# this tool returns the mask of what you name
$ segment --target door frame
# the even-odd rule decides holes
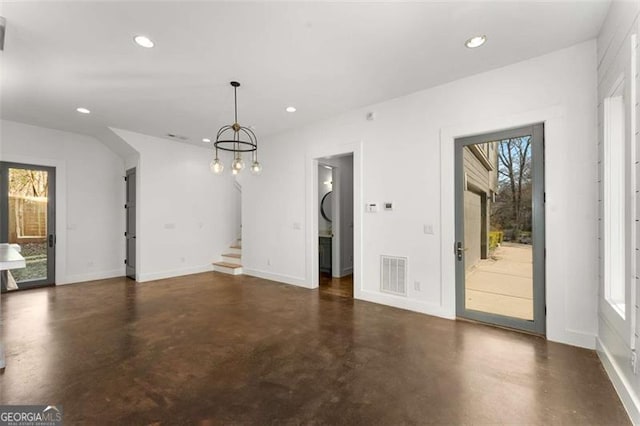
[[[8,188],[6,184],[8,181],[8,169],[13,168],[33,170],[39,170],[48,172],[48,183],[47,224],[47,277],[44,279],[28,281],[22,284],[20,289],[25,289],[52,285],[56,285],[56,249],[57,245],[56,226],[57,192],[56,186],[57,170],[55,166],[41,165],[29,163],[9,161],[0,161],[0,211],[8,212]],[[8,241],[8,221],[0,220],[0,241]]]
[[[305,271],[306,275],[304,282],[308,288],[314,289],[319,287],[319,264],[318,253],[319,249],[318,232],[319,201],[318,196],[318,166],[323,158],[353,154],[353,201],[354,205],[353,218],[354,223],[353,240],[353,299],[362,299],[363,288],[362,283],[363,260],[362,255],[362,227],[364,207],[362,200],[362,141],[352,143],[324,146],[318,146],[306,153],[306,215],[306,230]]]
[[[137,211],[138,210],[137,203],[137,167],[133,167],[125,170],[125,276],[134,280],[136,280],[138,259],[137,254]],[[130,207],[128,202],[129,194],[129,182],[133,174],[134,199],[133,206],[135,209],[133,220],[134,234],[133,236],[129,235],[129,222],[130,218],[128,212]],[[134,240],[133,245],[134,245],[133,256],[134,260],[133,273],[131,276],[129,273],[129,261],[130,257],[129,244],[129,240]]]
[[[533,309],[534,317],[533,321],[484,312],[466,309],[465,264],[464,255],[455,261],[456,301],[455,299],[456,315],[460,317],[540,334],[546,334],[546,305],[545,230],[544,143],[544,123],[539,123],[513,129],[509,129],[460,138],[456,138],[454,142],[455,160],[454,172],[455,228],[455,241],[464,243],[464,162],[463,158],[464,148],[469,145],[530,135],[532,139],[531,147],[533,182],[532,209],[533,278]]]

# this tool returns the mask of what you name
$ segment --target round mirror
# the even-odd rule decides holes
[[[322,216],[326,221],[331,222],[332,204],[332,191],[328,191],[323,197],[321,201],[320,210]]]

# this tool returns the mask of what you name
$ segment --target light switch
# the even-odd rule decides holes
[[[428,234],[430,235],[434,234],[433,225],[429,224],[425,224],[423,230],[424,230],[424,234]]]
[[[378,211],[378,207],[377,203],[367,203],[366,206],[366,211],[372,213],[374,213]]]

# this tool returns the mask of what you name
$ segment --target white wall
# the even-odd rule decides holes
[[[264,167],[263,176],[244,180],[244,243],[243,264],[249,273],[307,287],[313,287],[311,238],[306,191],[316,191],[310,184],[313,152],[338,150],[344,145],[355,146],[354,175],[356,198],[355,223],[361,222],[361,233],[356,228],[355,296],[363,299],[449,318],[455,318],[455,294],[453,170],[453,138],[544,121],[546,125],[547,253],[547,335],[548,339],[595,348],[597,283],[596,211],[597,191],[593,183],[596,179],[596,43],[591,41],[557,52],[354,111],[298,130],[263,138],[261,156]],[[379,263],[381,254],[405,256],[409,261],[408,294],[406,298],[387,295],[379,291]],[[395,212],[363,213],[364,202],[395,201]],[[423,234],[424,224],[433,225],[434,235]],[[365,117],[368,111],[376,112],[376,119],[368,122]],[[420,291],[414,289],[414,281],[420,282]]]
[[[0,120],[0,137],[1,143],[0,160],[52,166],[56,167],[56,233],[57,237],[56,256],[56,285],[124,275],[124,257],[125,247],[123,234],[124,230],[124,163],[122,159],[93,137]]]
[[[235,239],[233,179],[228,167],[223,175],[217,176],[210,173],[209,164],[212,158],[212,150],[118,129],[111,129],[139,153],[137,169],[137,271],[138,282],[212,270],[211,262],[219,260],[221,255]]]
[[[324,196],[329,192],[333,190],[333,183],[329,185],[324,182],[330,181],[333,182],[333,171],[332,169],[328,169],[322,165],[318,165],[318,201],[319,205],[320,205]],[[321,215],[318,216],[319,223],[318,227],[321,234],[331,233],[332,228],[332,223],[328,221]],[[326,212],[330,215],[333,214],[330,212]],[[329,197],[332,197],[336,194],[333,194]],[[322,162],[326,164],[326,160]]]
[[[234,180],[233,203],[233,210],[232,214],[233,218],[233,222],[232,226],[235,231],[234,236],[235,238],[240,239],[242,238],[242,188],[240,183]]]
[[[638,318],[638,292],[636,276],[640,276],[637,267],[640,263],[640,254],[637,250],[640,245],[635,221],[638,213],[636,206],[640,206],[636,189],[640,187],[638,165],[640,145],[635,134],[638,109],[635,104],[636,99],[640,99],[638,91],[638,76],[631,67],[633,56],[638,61],[640,50],[632,48],[631,36],[638,33],[640,2],[617,2],[613,2],[598,39],[598,70],[599,158],[603,160],[603,102],[622,75],[624,80],[625,126],[625,153],[628,160],[625,173],[627,184],[625,232],[627,236],[625,262],[626,270],[625,285],[625,315],[624,319],[614,310],[604,296],[603,258],[604,240],[602,221],[600,229],[601,253],[600,257],[599,316],[597,347],[599,355],[634,424],[640,424],[640,376],[634,375],[631,365],[632,349],[637,352],[639,343],[637,322]],[[601,195],[598,210],[602,220],[603,207]],[[603,169],[601,160],[599,167],[601,177]],[[602,178],[596,186],[602,187]]]

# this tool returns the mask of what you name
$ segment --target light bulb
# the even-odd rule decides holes
[[[480,36],[475,36],[469,39],[465,42],[466,47],[471,48],[476,48],[481,46],[485,43],[487,39],[485,35],[478,35]]]
[[[261,174],[262,170],[262,166],[261,165],[258,161],[254,161],[251,166],[251,173],[255,175],[257,175]]]
[[[234,169],[232,169],[232,173],[233,175],[237,175],[239,172],[238,170]]]
[[[232,169],[238,172],[239,172],[244,169],[245,165],[244,161],[242,160],[241,156],[239,156],[235,158],[232,163]]]
[[[147,48],[151,48],[155,45],[153,41],[149,38],[145,36],[141,35],[138,35],[134,37],[134,39],[135,43],[142,47]]]
[[[210,164],[210,168],[213,173],[218,175],[222,173],[224,169],[224,166],[221,161],[217,158],[215,158]]]

